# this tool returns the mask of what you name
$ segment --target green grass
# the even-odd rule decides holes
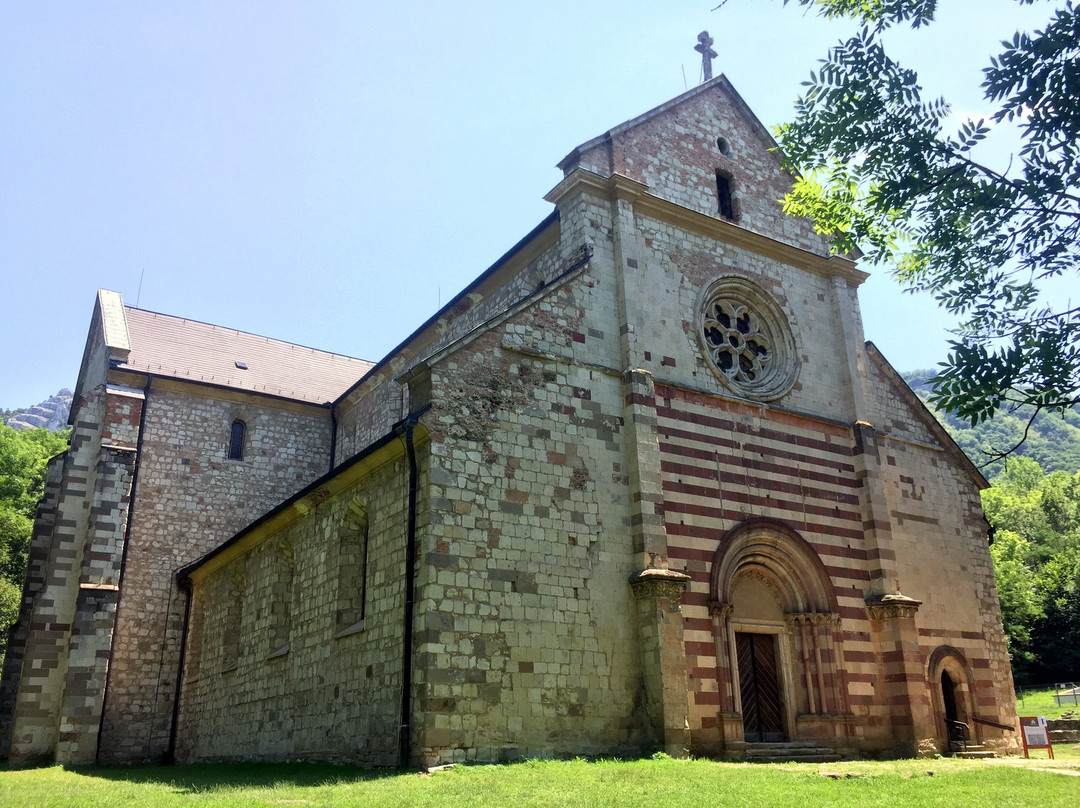
[[[1080,744],[1054,744],[1054,754],[1056,760],[1069,761],[1080,764]],[[1047,756],[1047,752],[1040,750],[1030,753],[1033,755]]]
[[[1054,701],[1053,694],[1059,691],[1055,688],[1050,689],[1030,690],[1019,690],[1017,694],[1017,707],[1018,715],[1027,716],[1042,716],[1049,719],[1062,717],[1063,713],[1073,711],[1080,717],[1080,706],[1068,703],[1059,707]]]
[[[174,806],[383,806],[459,808],[481,806],[524,808],[531,806],[618,806],[622,808],[800,806],[883,807],[916,806],[945,807],[1002,805],[1047,808],[1080,805],[1080,775],[1080,761],[1016,760],[996,761],[918,760],[883,763],[859,762],[828,764],[735,764],[663,759],[628,761],[531,761],[510,765],[464,766],[431,774],[379,772],[317,764],[222,764],[198,766],[13,770],[0,771],[0,804],[6,808],[68,806],[143,808]]]

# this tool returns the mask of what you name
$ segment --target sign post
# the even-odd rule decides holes
[[[1029,749],[1047,749],[1050,759],[1055,758],[1050,740],[1046,717],[1019,717],[1021,727],[1025,758],[1029,757]]]

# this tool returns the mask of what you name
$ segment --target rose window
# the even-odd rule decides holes
[[[764,400],[779,398],[793,387],[798,371],[795,343],[787,317],[772,297],[755,284],[741,278],[730,277],[713,280],[702,296],[699,311],[699,340],[707,362],[722,383],[740,397]]]
[[[705,314],[703,325],[704,337],[709,346],[716,366],[730,379],[752,383],[760,377],[771,358],[769,337],[762,331],[758,318],[745,306],[729,300],[716,300]]]

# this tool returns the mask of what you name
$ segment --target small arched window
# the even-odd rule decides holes
[[[242,420],[237,420],[232,423],[230,437],[228,456],[229,459],[239,460],[243,459],[245,437],[246,426]]]

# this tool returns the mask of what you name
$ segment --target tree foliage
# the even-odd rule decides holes
[[[1018,683],[1042,683],[1080,679],[1080,474],[1061,471],[1046,474],[1031,458],[1010,458],[1004,471],[995,478],[993,487],[983,492],[983,508],[995,532],[991,550],[1003,620]]]
[[[817,8],[823,16],[855,18],[864,24],[858,33],[833,48],[807,82],[793,121],[778,128],[778,138],[787,163],[800,177],[784,205],[791,212],[812,217],[820,231],[831,235],[838,251],[861,249],[871,263],[889,263],[912,289],[929,292],[963,323],[933,384],[933,401],[974,425],[1016,405],[1027,405],[1034,415],[1044,410],[1063,411],[1080,401],[1080,307],[1070,300],[1046,300],[1039,287],[1047,278],[1076,276],[1080,267],[1080,12],[1071,0],[1058,3],[1041,31],[1012,34],[984,71],[983,96],[994,109],[985,120],[969,120],[949,130],[949,105],[941,98],[924,99],[917,74],[888,56],[882,38],[892,26],[924,27],[933,21],[937,0],[783,0]],[[980,143],[1009,121],[1019,128],[1020,146],[1008,169],[995,169],[976,160]]]

